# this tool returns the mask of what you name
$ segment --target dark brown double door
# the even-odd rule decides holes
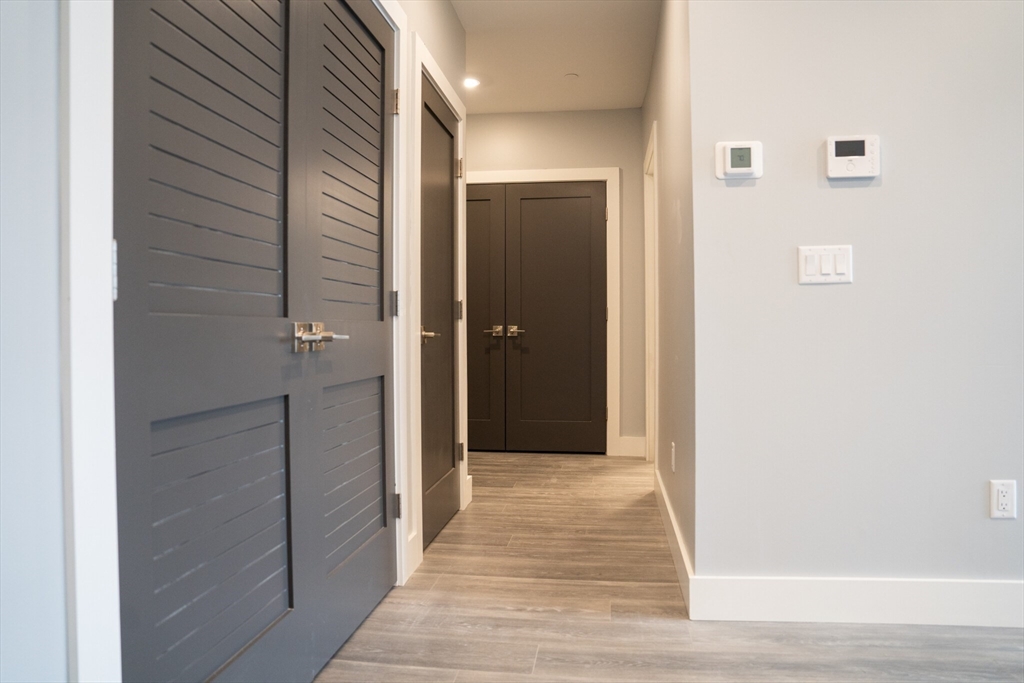
[[[114,5],[114,229],[119,255],[119,295],[114,306],[122,678],[133,681],[310,681],[394,584],[396,539],[392,425],[392,324],[383,304],[391,282],[392,106],[395,34],[378,8],[370,1],[135,0]],[[294,323],[321,323],[337,336],[318,345],[296,343]]]
[[[603,182],[557,182],[551,183],[468,186],[467,199],[467,262],[469,446],[471,450],[540,452],[604,453],[606,448],[606,188]]]

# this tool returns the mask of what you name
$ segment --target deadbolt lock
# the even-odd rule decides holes
[[[349,339],[349,335],[340,335],[325,330],[323,322],[313,322],[309,323],[293,323],[293,351],[299,353],[324,350],[326,342]]]

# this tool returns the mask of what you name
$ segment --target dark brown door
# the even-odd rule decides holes
[[[506,448],[505,437],[505,185],[472,185],[467,188],[467,325],[469,447],[474,450],[502,451]]]
[[[459,509],[459,485],[457,473],[457,444],[455,392],[455,229],[457,118],[425,75],[422,79],[421,206],[421,359],[423,527],[425,548]]]
[[[394,584],[395,527],[387,496],[395,488],[388,440],[391,326],[384,316],[382,293],[390,282],[391,135],[385,101],[392,88],[394,34],[374,4],[360,0],[281,3],[161,0],[116,3],[114,21],[115,81],[114,228],[119,248],[119,300],[114,304],[122,660],[125,680],[310,680]],[[349,337],[312,352],[294,352],[292,322],[324,322],[327,330]]]
[[[505,370],[505,451],[604,453],[606,448],[606,190],[603,182],[566,183],[512,184],[504,186],[505,314],[505,336],[501,344],[488,349],[491,359],[503,354]],[[470,366],[470,393],[479,401],[490,400],[493,388],[492,368],[480,362],[482,348],[478,347],[476,364]],[[468,296],[471,322],[479,314],[478,303],[493,307],[491,295],[481,292],[483,286],[495,287],[493,276],[470,278]],[[494,205],[497,189],[473,189],[477,211],[474,223],[501,232],[492,214],[484,217],[485,202]],[[488,442],[470,441],[471,448],[489,449],[500,443],[492,432]],[[477,249],[470,248],[469,259],[484,257],[483,236],[476,234]],[[469,328],[474,335],[481,324]],[[482,413],[479,405],[469,409]]]
[[[603,182],[508,185],[506,192],[507,328],[506,389],[507,449],[515,451],[604,453],[606,444],[606,297],[605,186]]]

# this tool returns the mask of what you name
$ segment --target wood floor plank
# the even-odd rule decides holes
[[[321,683],[341,683],[347,681],[359,681],[369,683],[454,683],[459,672],[454,670],[390,665],[386,664],[359,662],[336,658],[323,669],[317,679]]]
[[[469,465],[474,482],[474,503],[456,515],[425,552],[422,564],[406,584],[393,590],[316,679],[325,683],[356,681],[431,681],[491,683],[610,681],[776,682],[991,681],[1024,683],[1024,630],[880,625],[708,622],[689,622],[654,494],[652,466],[639,459],[557,455],[470,453]]]

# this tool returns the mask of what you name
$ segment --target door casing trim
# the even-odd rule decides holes
[[[621,169],[617,167],[585,168],[475,171],[469,171],[467,182],[471,184],[585,181],[605,181],[607,185],[607,199],[608,217],[606,234],[608,323],[607,328],[607,392],[608,410],[606,454],[612,456],[645,457],[646,436],[622,436],[620,426],[621,378],[621,283],[620,260],[621,228]],[[464,273],[466,263],[462,262],[460,267]]]
[[[60,7],[61,193],[61,383],[68,680],[121,680],[120,596],[115,441],[113,289],[113,83],[113,1],[86,2],[62,0]]]
[[[646,459],[658,465],[658,441],[659,419],[658,409],[659,387],[659,308],[660,304],[658,254],[659,232],[657,179],[658,173],[657,138],[657,121],[652,124],[644,161],[644,168],[645,283],[645,363],[646,381],[645,385],[646,401]]]

